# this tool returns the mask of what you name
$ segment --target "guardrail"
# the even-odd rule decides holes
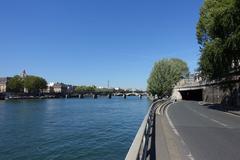
[[[164,115],[166,110],[166,107],[172,103],[173,103],[173,102],[169,100],[170,101],[167,101],[160,106],[162,107],[158,107],[159,111],[159,114]],[[157,111],[156,110],[156,112],[157,112]]]
[[[154,116],[156,108],[156,104],[160,102],[166,102],[163,100],[159,100],[157,101],[152,103],[141,125],[138,131],[130,148],[125,158],[125,160],[144,160],[147,158],[148,142],[149,142],[151,126],[153,125]]]

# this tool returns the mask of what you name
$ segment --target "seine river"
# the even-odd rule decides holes
[[[18,100],[0,101],[0,159],[3,160],[97,160],[119,160],[124,159],[127,152],[146,113],[150,103],[146,98],[140,99],[137,97],[127,97],[127,100],[120,97],[114,97],[110,99],[103,97],[96,99],[87,98],[85,99],[58,99],[36,100]]]

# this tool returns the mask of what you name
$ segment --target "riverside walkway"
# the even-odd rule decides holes
[[[235,160],[240,160],[240,155],[239,151],[240,145],[240,117],[226,112],[220,111],[213,105],[206,105],[196,101],[183,101],[175,102],[168,100],[158,100],[151,105],[147,114],[133,142],[125,159],[130,160],[138,159],[139,160],[191,160],[224,160],[228,159]]]

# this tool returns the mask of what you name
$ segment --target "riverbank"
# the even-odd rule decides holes
[[[109,99],[110,99],[114,96],[119,97],[123,97],[125,100],[128,97],[139,97],[139,99],[142,99],[143,95],[122,95],[116,95],[110,94],[106,95],[96,94],[65,94],[66,95],[61,94],[58,94],[54,95],[42,95],[38,96],[28,95],[0,95],[0,100],[9,100],[28,99],[51,99],[68,98],[77,98],[81,99],[86,98],[91,98],[95,99],[99,97],[105,97]],[[151,100],[152,100],[151,97],[147,97]]]

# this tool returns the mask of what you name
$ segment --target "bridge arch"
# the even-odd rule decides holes
[[[196,89],[192,90],[180,90],[179,93],[181,94],[182,98],[182,100],[189,100],[202,101],[203,99],[203,89]]]
[[[172,95],[172,99],[181,100],[189,100],[202,101],[203,99],[203,88],[197,88],[195,89],[174,89]]]

